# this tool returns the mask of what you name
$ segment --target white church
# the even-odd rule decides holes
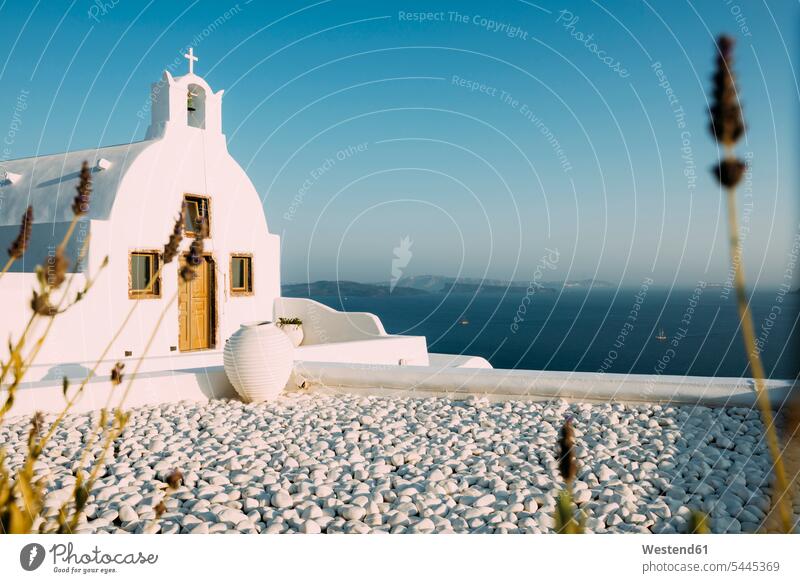
[[[214,93],[204,79],[194,74],[191,59],[189,74],[175,78],[165,71],[163,81],[152,86],[152,120],[143,142],[3,162],[4,180],[0,188],[4,202],[0,215],[3,249],[9,245],[27,206],[32,205],[35,218],[31,248],[2,282],[3,305],[16,308],[3,316],[2,336],[21,329],[28,315],[20,306],[27,306],[33,284],[33,268],[43,263],[62,237],[73,216],[71,207],[81,163],[86,159],[92,168],[93,191],[89,210],[70,241],[70,263],[74,267],[85,238],[90,237],[87,256],[72,290],[81,289],[86,277],[94,275],[107,255],[110,263],[82,304],[55,319],[57,328],[39,356],[39,361],[85,362],[97,357],[132,302],[139,300],[133,324],[124,330],[112,352],[115,357],[136,356],[165,303],[178,289],[177,265],[167,265],[150,290],[147,284],[159,268],[160,254],[182,205],[186,204],[184,247],[188,244],[201,215],[208,221],[209,236],[205,243],[205,256],[197,280],[181,287],[175,313],[166,315],[160,339],[153,345],[152,356],[217,348],[244,320],[271,318],[273,301],[280,293],[278,237],[269,233],[260,197],[242,167],[230,156],[222,129],[222,91]]]
[[[175,78],[166,70],[161,81],[151,86],[151,121],[144,140],[127,144],[0,162],[0,249],[6,249],[17,234],[24,211],[31,204],[35,215],[30,249],[0,281],[0,301],[3,307],[0,337],[17,337],[28,319],[31,294],[36,285],[34,266],[47,263],[72,220],[71,207],[83,160],[91,165],[93,189],[89,213],[82,218],[68,248],[72,270],[77,266],[70,293],[80,290],[108,256],[109,262],[84,300],[55,319],[53,329],[27,379],[32,389],[58,383],[63,376],[80,378],[98,357],[134,304],[137,309],[107,354],[108,366],[119,360],[137,359],[167,303],[177,293],[178,301],[169,306],[143,370],[157,371],[204,370],[220,366],[223,344],[244,322],[291,317],[302,318],[305,338],[294,356],[301,361],[354,362],[395,365],[430,365],[425,337],[388,335],[376,316],[364,313],[340,313],[308,299],[280,298],[280,237],[269,232],[261,198],[246,173],[228,152],[222,117],[223,91],[214,92],[203,78],[194,73],[195,55],[188,51],[188,73]],[[186,211],[182,252],[186,252],[201,219],[209,226],[197,279],[187,284],[179,278],[177,260],[165,266],[151,286],[147,284],[158,271],[161,253],[183,204]],[[76,261],[88,236],[89,241],[83,262]]]

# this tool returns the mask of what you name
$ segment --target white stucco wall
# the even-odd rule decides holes
[[[110,265],[106,277],[112,282],[106,309],[111,318],[119,319],[135,300],[128,300],[128,254],[135,249],[159,249],[167,240],[185,192],[210,196],[211,233],[205,244],[205,251],[211,253],[215,263],[217,319],[216,345],[219,349],[244,320],[271,319],[273,299],[280,295],[279,238],[269,233],[259,197],[247,175],[228,154],[223,140],[208,139],[202,130],[185,127],[182,132],[171,133],[141,155],[123,182],[118,203],[112,213],[106,251],[112,257],[125,258]],[[137,310],[136,323],[120,337],[120,348],[133,350],[142,345],[164,306],[176,294],[178,283],[178,265],[176,261],[163,269],[161,299],[140,300]],[[254,294],[247,296],[230,296],[230,253],[251,253],[253,257]],[[178,304],[174,302],[163,323],[161,333],[154,345],[154,354],[161,354],[178,344]],[[184,240],[183,248],[188,251],[189,241]]]

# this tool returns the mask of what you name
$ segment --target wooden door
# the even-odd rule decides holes
[[[213,266],[213,260],[209,257],[205,257],[196,270],[197,277],[189,282],[184,282],[179,276],[179,350],[184,351],[207,349],[213,346],[214,305]]]

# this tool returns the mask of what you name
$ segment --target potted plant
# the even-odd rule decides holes
[[[284,317],[278,319],[277,325],[290,339],[294,347],[298,346],[302,343],[304,336],[302,325],[302,320],[296,317],[288,318],[282,318]]]

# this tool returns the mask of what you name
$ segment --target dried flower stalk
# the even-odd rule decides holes
[[[204,230],[201,226],[191,244],[189,252],[186,257],[185,264],[181,269],[179,273],[182,280],[187,283],[194,280],[197,276],[196,270],[203,260],[202,254],[204,247],[202,234]]]
[[[89,166],[88,161],[84,160],[80,172],[79,183],[76,187],[77,193],[73,201],[72,209],[75,216],[81,216],[87,214],[89,210],[90,199],[92,191],[92,181],[91,170]]]
[[[183,231],[185,216],[185,206],[182,205],[180,212],[174,224],[173,231],[169,238],[168,242],[165,246],[162,255],[162,264],[168,264],[178,255],[183,236]]]
[[[117,386],[121,384],[124,376],[123,372],[124,364],[120,362],[117,362],[112,369],[110,375],[110,380],[113,386]]]
[[[710,132],[723,149],[723,157],[719,164],[713,168],[713,173],[726,192],[730,251],[734,272],[734,284],[744,346],[754,380],[757,400],[765,430],[767,443],[774,464],[775,486],[778,492],[787,493],[789,488],[771,406],[765,383],[765,373],[756,341],[752,316],[747,295],[737,215],[736,188],[744,173],[746,165],[735,156],[734,147],[744,133],[744,124],[732,68],[734,40],[727,36],[720,36],[717,42],[718,53],[715,72],[713,76],[712,103],[710,110]],[[792,516],[791,501],[789,495],[779,495],[776,501],[784,532],[792,532]]]
[[[777,489],[773,491],[771,507],[763,526],[763,530],[768,533],[779,533],[784,531],[779,511],[781,498],[786,498],[791,506],[800,495],[800,397],[796,396],[786,407],[786,418],[783,432],[785,444],[783,452],[783,459],[789,482],[787,490],[781,492]],[[793,516],[794,523],[793,528],[797,528],[797,517]]]
[[[574,450],[574,432],[571,419],[567,419],[562,428],[559,443],[560,454],[559,457],[559,467],[562,477],[567,484],[571,485],[575,479],[577,471],[576,460]]]
[[[18,259],[23,256],[29,244],[31,236],[33,222],[34,218],[32,206],[28,206],[26,211],[22,218],[19,234],[8,250],[9,256],[14,259]]]
[[[0,272],[0,279],[10,269],[14,262],[22,257],[27,249],[31,238],[32,228],[34,218],[32,206],[28,206],[22,218],[20,226],[20,230],[17,236],[8,249],[9,258]]]
[[[708,517],[705,513],[698,511],[693,511],[690,515],[687,527],[688,534],[710,534],[710,529],[708,523]]]
[[[581,534],[584,530],[584,518],[582,513],[578,514],[573,503],[572,486],[577,474],[577,465],[574,450],[575,439],[572,419],[568,418],[562,427],[558,445],[558,455],[559,471],[567,486],[558,495],[554,518],[556,532],[560,534]]]

